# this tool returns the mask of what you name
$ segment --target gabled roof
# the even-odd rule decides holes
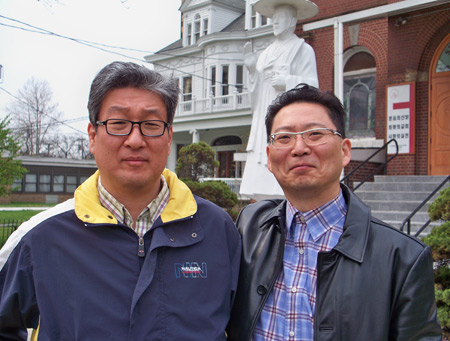
[[[163,52],[167,52],[169,51],[178,49],[183,47],[182,39],[180,37],[180,39],[168,45],[160,50],[154,53],[157,54],[162,54]]]
[[[245,13],[244,13],[236,19],[223,29],[219,32],[229,32],[244,31],[245,29]]]
[[[236,19],[223,29],[219,32],[229,32],[244,31],[245,27],[245,13],[244,13]],[[167,53],[171,51],[179,49],[184,47],[183,46],[182,39],[180,39],[174,42],[173,42],[155,53],[156,54],[162,54]],[[223,1],[229,1],[227,0],[220,0]]]
[[[239,8],[244,10],[245,8],[245,2],[242,0],[213,0],[214,3],[214,1],[220,3],[230,6]]]

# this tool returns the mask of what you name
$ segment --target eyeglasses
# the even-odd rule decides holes
[[[143,136],[152,137],[163,136],[165,129],[170,127],[170,124],[164,121],[158,120],[133,121],[121,119],[108,119],[104,121],[97,121],[96,124],[105,126],[107,134],[117,136],[126,136],[130,135],[134,125],[138,123],[140,131]]]
[[[342,135],[338,132],[332,129],[328,128],[316,128],[300,132],[281,132],[275,133],[270,135],[270,143],[276,148],[287,148],[292,147],[295,143],[297,135],[301,135],[305,144],[309,146],[314,146],[324,144],[328,142],[332,136],[336,135],[342,138]]]

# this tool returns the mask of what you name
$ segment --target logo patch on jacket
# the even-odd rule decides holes
[[[202,262],[200,267],[199,263],[195,262],[186,262],[184,263],[175,263],[175,277],[178,278],[207,278],[207,266],[206,262]]]

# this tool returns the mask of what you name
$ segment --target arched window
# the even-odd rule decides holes
[[[371,53],[365,48],[361,46],[357,46],[347,50],[344,56],[344,106],[347,114],[346,127],[346,135],[349,137],[375,137],[376,92],[376,65],[375,60]]]
[[[242,145],[242,141],[240,137],[236,136],[223,136],[216,139],[212,144],[212,146],[217,147],[217,159],[219,162],[219,166],[217,170],[217,177],[222,178],[240,178],[242,173],[242,163],[240,162],[234,161],[234,155],[237,149],[229,150],[226,148],[220,148],[220,146],[236,145]]]
[[[441,54],[437,63],[436,66],[435,73],[444,72],[450,71],[450,42],[444,49]]]
[[[224,137],[220,137],[215,140],[212,145],[215,146],[234,145],[238,145],[242,144],[242,141],[240,137],[236,136],[222,136]]]

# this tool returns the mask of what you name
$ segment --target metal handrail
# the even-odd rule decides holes
[[[400,228],[401,231],[403,231],[406,223],[407,225],[407,234],[411,234],[411,220],[414,215],[436,194],[446,183],[450,181],[450,176],[449,174],[441,183],[433,192],[428,195],[426,199],[423,200],[409,216],[404,219]],[[430,224],[431,220],[429,219],[415,234],[414,236],[416,237]]]
[[[367,176],[355,187],[353,188],[353,192],[354,191],[367,181],[367,180],[378,172],[381,168],[385,168],[388,162],[389,162],[397,156],[399,152],[399,148],[398,143],[395,139],[391,139],[365,160],[343,178],[342,177],[341,182],[343,182],[348,186],[349,186],[350,180],[350,176],[354,173],[376,155],[381,151],[388,148],[386,147],[391,143],[395,143],[396,149],[396,150],[395,154],[388,159],[387,157],[388,153],[386,151],[385,157],[385,161]]]

